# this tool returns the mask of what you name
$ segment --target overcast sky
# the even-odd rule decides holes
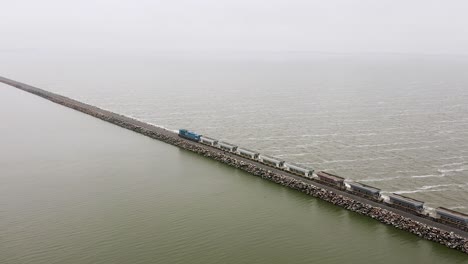
[[[54,49],[79,50],[97,49],[114,50],[134,50],[158,52],[239,51],[287,52],[298,51],[352,53],[363,52],[447,54],[468,54],[468,1],[464,0],[321,0],[168,0],[164,1],[150,0],[87,0],[72,1],[60,0],[0,0],[0,50],[27,49],[49,50]]]

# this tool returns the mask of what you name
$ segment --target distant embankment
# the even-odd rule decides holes
[[[399,229],[407,231],[425,239],[439,243],[468,254],[468,234],[460,230],[390,207],[370,201],[365,199],[292,174],[266,166],[260,163],[224,152],[218,149],[180,138],[177,134],[171,131],[158,127],[84,103],[53,93],[23,83],[0,77],[0,82],[13,86],[19,89],[39,96],[56,103],[76,110],[116,125],[199,154],[221,162],[245,171],[251,174],[334,204],[354,212],[371,217],[376,220]]]

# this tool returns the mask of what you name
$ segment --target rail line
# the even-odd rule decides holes
[[[451,232],[460,236],[468,239],[468,232],[459,229],[424,217],[418,216],[403,210],[389,206],[385,204],[370,200],[360,196],[333,187],[316,181],[316,180],[297,175],[283,169],[271,166],[264,163],[211,146],[179,137],[177,133],[125,116],[84,103],[77,101],[73,99],[31,86],[27,84],[15,81],[4,77],[0,77],[0,82],[17,88],[24,91],[41,97],[61,105],[95,117],[111,123],[151,137],[156,139],[169,138],[186,141],[187,143],[196,145],[201,148],[205,148],[214,153],[221,154],[268,171],[270,171],[288,178],[298,180],[351,199],[366,204],[388,210],[402,216],[427,225],[432,226],[444,231]],[[158,137],[151,136],[151,133],[159,134]]]

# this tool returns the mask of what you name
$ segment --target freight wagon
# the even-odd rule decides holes
[[[250,150],[245,148],[238,148],[237,150],[237,154],[239,154],[241,156],[246,157],[252,159],[257,159],[259,157],[259,153],[255,151]]]
[[[452,210],[443,207],[439,207],[437,208],[436,209],[436,221],[450,225],[457,227],[465,231],[468,231],[468,215],[463,213]]]
[[[414,213],[417,215],[422,215],[424,212],[424,202],[408,197],[398,194],[394,193],[389,195],[389,201],[384,202],[390,206]]]
[[[214,146],[218,144],[218,140],[208,137],[202,136],[200,138],[200,142],[207,145]]]
[[[235,152],[236,151],[238,147],[235,145],[225,142],[218,142],[218,145],[220,149],[232,152]]]
[[[285,161],[272,157],[265,155],[260,155],[259,158],[260,161],[265,164],[271,166],[279,168],[282,168],[285,162]]]
[[[320,171],[317,173],[318,179],[315,179],[319,182],[336,188],[341,190],[345,190],[344,178],[327,172],[321,171]]]
[[[359,196],[373,200],[378,202],[382,201],[381,194],[381,190],[377,188],[371,186],[356,182],[348,182],[348,183],[350,187],[348,190],[349,192]]]
[[[310,178],[312,177],[314,170],[290,163],[285,163],[284,165],[289,172],[302,176],[304,176]]]

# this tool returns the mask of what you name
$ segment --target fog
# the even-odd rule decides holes
[[[410,1],[396,0],[337,0],[333,1],[267,0],[175,0],[169,1],[91,0],[73,1],[45,0],[39,1],[27,0],[1,1],[0,49],[2,53],[20,50],[32,50],[45,53],[59,50],[72,51],[84,51],[88,50],[144,53],[222,52],[316,52],[339,53],[402,53],[435,54],[468,54],[468,2],[461,0],[414,0]]]

